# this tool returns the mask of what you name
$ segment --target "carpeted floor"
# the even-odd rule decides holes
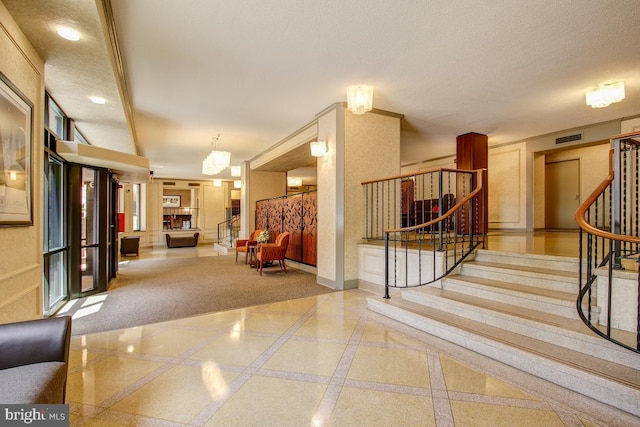
[[[243,263],[235,264],[235,255],[153,260],[138,260],[121,264],[119,268],[118,277],[107,292],[79,299],[68,305],[60,315],[73,315],[72,330],[73,335],[89,334],[175,319],[210,312],[233,309],[333,292],[332,289],[316,284],[315,275],[295,269],[288,269],[288,275],[276,266],[264,269],[263,276]]]

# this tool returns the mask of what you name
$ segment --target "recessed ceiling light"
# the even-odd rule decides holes
[[[76,41],[80,40],[80,33],[76,30],[72,28],[63,26],[60,26],[57,31],[58,35],[68,40],[72,41]]]
[[[95,96],[91,96],[90,99],[93,103],[100,104],[104,104],[106,103],[106,99],[101,97]]]

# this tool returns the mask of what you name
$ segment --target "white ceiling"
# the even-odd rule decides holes
[[[211,137],[222,134],[217,148],[232,151],[232,165],[249,160],[314,119],[315,115],[331,104],[346,100],[345,87],[359,82],[375,86],[374,108],[403,114],[401,156],[402,164],[454,153],[456,136],[470,131],[488,134],[490,144],[504,143],[558,131],[640,114],[640,3],[636,0],[484,0],[413,0],[235,1],[193,0],[1,0],[46,62],[45,83],[50,93],[93,145],[147,156],[156,177],[202,179],[201,162],[211,149]],[[584,90],[591,85],[624,79],[627,99],[602,110],[585,106]],[[125,77],[119,81],[107,34],[111,9]],[[55,35],[55,25],[65,22],[78,28],[83,38],[75,44]],[[101,107],[87,102],[90,95],[103,95],[109,102]],[[230,178],[228,171],[218,177]]]

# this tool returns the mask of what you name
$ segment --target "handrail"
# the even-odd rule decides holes
[[[607,239],[623,241],[631,243],[640,243],[640,237],[621,235],[605,231],[597,228],[588,223],[586,216],[589,209],[595,202],[605,191],[613,181],[615,173],[614,172],[613,161],[614,151],[612,148],[609,153],[609,173],[599,186],[592,192],[578,209],[575,214],[575,219],[579,227],[585,231],[603,238]]]
[[[442,168],[429,172],[422,171],[412,174],[406,174],[385,180],[373,180],[365,182],[366,210],[375,210],[376,228],[379,215],[383,224],[387,221],[386,228],[382,228],[385,247],[384,298],[390,298],[389,288],[407,288],[427,285],[443,278],[453,271],[485,241],[486,229],[485,217],[486,207],[482,198],[486,169],[466,170]],[[413,224],[411,218],[430,219],[420,224]],[[401,218],[403,227],[397,227],[397,221]],[[375,239],[375,235],[371,233],[366,236]],[[378,187],[382,195],[378,199]],[[416,194],[420,200],[414,201]],[[405,181],[412,184],[405,186]]]
[[[483,190],[483,181],[482,179],[483,173],[477,173],[478,179],[478,187],[453,206],[444,214],[432,220],[422,224],[401,228],[384,230],[385,233],[391,233],[408,232],[422,229],[442,221],[449,217],[454,215],[456,211]],[[488,170],[484,168],[482,169],[473,170],[472,172],[480,172]],[[457,171],[452,169],[442,169],[440,170],[452,172]],[[369,181],[373,183],[377,181]]]
[[[609,152],[609,171],[607,176],[585,200],[577,210],[574,216],[580,230],[578,296],[576,302],[576,306],[579,317],[594,333],[616,344],[640,354],[640,299],[625,297],[634,294],[623,281],[619,281],[613,272],[632,267],[622,261],[639,260],[640,250],[640,178],[640,131],[611,138],[612,148]],[[635,331],[635,337],[633,345],[624,335]],[[636,289],[640,287],[640,276],[636,284],[631,286]],[[635,315],[629,316],[634,310],[635,303]]]
[[[395,176],[376,179],[362,182],[361,185],[371,184],[386,181],[405,178],[412,177],[416,175],[416,173],[407,173],[405,174],[397,175]],[[434,168],[432,169],[422,170],[418,173],[425,174],[442,171],[443,172],[473,172],[469,170],[454,169],[448,168]]]

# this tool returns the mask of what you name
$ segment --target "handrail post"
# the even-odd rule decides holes
[[[385,293],[384,297],[385,299],[389,299],[390,298],[389,291],[389,232],[385,232]]]
[[[440,168],[439,174],[439,178],[438,189],[439,193],[438,206],[438,215],[441,215],[443,206],[442,205],[443,183],[443,172]],[[438,221],[438,236],[439,242],[438,247],[438,251],[442,252],[443,248],[442,249],[443,238],[442,221]]]
[[[621,145],[619,140],[614,143],[614,172],[613,189],[612,224],[614,234],[621,235],[621,168]],[[621,241],[615,240],[611,256],[611,260],[613,269],[619,270],[623,269],[620,258]]]

